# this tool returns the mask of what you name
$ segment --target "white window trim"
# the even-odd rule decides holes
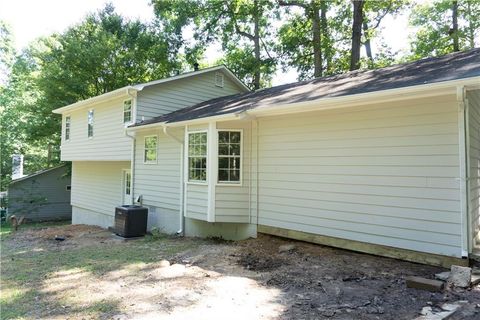
[[[218,149],[218,138],[217,141],[217,152],[216,156],[217,160],[217,176],[216,185],[219,186],[226,186],[239,187],[243,186],[243,171],[244,165],[243,160],[244,162],[243,151],[243,129],[233,129],[226,128],[222,129],[217,129],[216,132],[217,138],[219,134],[219,132],[240,132],[240,164],[241,162],[240,169],[240,179],[238,182],[232,181],[233,182],[222,181],[218,181],[218,172],[219,168],[218,163],[219,154]]]
[[[94,109],[88,109],[87,114],[87,138],[89,139],[93,139],[95,135],[95,131],[94,127],[95,121],[95,113]],[[92,134],[90,137],[89,132],[89,121],[88,117],[90,112],[93,112],[92,123]]]
[[[69,142],[71,139],[71,133],[72,121],[71,114],[67,114],[69,115],[65,115],[65,122],[64,133],[63,131],[64,136],[64,140],[65,142]],[[67,140],[66,136],[67,119],[66,121],[66,119],[68,118],[70,119],[69,124],[70,124],[69,129],[69,136]]]
[[[214,83],[215,81],[215,86],[222,88],[224,87],[225,79],[225,77],[223,73],[217,71],[216,73],[215,71],[215,76]],[[221,84],[217,83],[217,76],[220,76],[221,78]]]
[[[209,139],[208,130],[204,129],[199,129],[201,130],[185,130],[185,165],[186,169],[185,176],[185,183],[189,185],[201,185],[203,186],[208,185],[209,181],[208,175],[209,169],[209,156],[208,158],[209,152]],[[192,180],[191,182],[189,179],[189,134],[193,134],[196,133],[205,133],[207,134],[206,155],[206,177],[205,181]]]
[[[127,99],[123,100],[122,107],[122,123],[127,126],[133,123],[134,123],[134,99],[132,98]],[[131,101],[130,117],[130,121],[125,122],[125,102],[128,102],[126,101]]]
[[[143,141],[144,142],[143,149],[143,163],[146,164],[158,164],[158,149],[159,145],[158,141],[158,135],[146,135],[148,136],[144,136]],[[148,137],[155,137],[156,139],[156,159],[154,160],[148,160],[147,162],[145,155],[146,146],[145,142]]]

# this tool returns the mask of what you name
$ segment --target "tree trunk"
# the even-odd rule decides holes
[[[452,4],[452,32],[451,32],[453,39],[453,50],[456,52],[460,51],[459,46],[458,24],[458,2],[455,0]]]
[[[324,48],[323,53],[323,57],[325,61],[326,59],[326,65],[325,69],[328,73],[331,69],[332,53],[332,49],[331,44],[329,41],[327,18],[326,14],[328,9],[327,6],[327,2],[325,1],[320,1],[320,16],[321,14],[320,21],[321,29],[322,37],[321,35],[322,40],[322,44]]]
[[[361,40],[362,29],[363,19],[363,10],[364,0],[353,0],[353,14],[352,37],[351,57],[350,62],[350,71],[359,69]]]
[[[261,64],[260,45],[260,38],[259,21],[261,13],[259,9],[259,5],[258,0],[254,0],[254,40],[253,38],[254,45],[255,65],[254,80],[253,78],[254,85],[254,89],[256,90],[260,89],[260,79],[261,75],[260,68]]]
[[[313,0],[310,8],[310,12],[312,20],[313,45],[314,57],[314,77],[316,78],[322,76],[323,67],[322,54],[322,50],[320,22],[320,17],[319,8],[316,2]]]
[[[467,7],[467,11],[466,15],[468,20],[468,38],[470,49],[473,49],[475,46],[475,28],[473,24],[473,19],[472,14],[471,3],[470,1],[466,1]]]
[[[363,32],[365,39],[365,40],[364,44],[367,56],[369,60],[370,67],[373,67],[374,63],[373,55],[372,52],[371,47],[371,43],[370,39],[368,35],[368,25],[366,21],[364,21],[363,24]]]

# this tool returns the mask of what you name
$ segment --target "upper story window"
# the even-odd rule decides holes
[[[223,183],[240,183],[241,179],[241,149],[242,131],[218,131],[218,182]]]
[[[88,122],[87,129],[87,134],[90,139],[91,136],[92,138],[94,133],[93,129],[94,131],[93,125],[94,127],[94,111],[93,109],[88,111],[87,124]]]
[[[157,161],[157,136],[146,136],[144,140],[144,163],[156,163]]]
[[[218,72],[216,72],[215,75],[215,85],[219,87],[224,87],[224,75],[222,73]]]
[[[124,101],[123,108],[123,121],[124,123],[128,123],[132,121],[132,101],[131,99],[129,100]]]
[[[65,129],[64,138],[66,141],[70,140],[71,121],[71,117],[70,116],[66,116],[65,119]]]
[[[206,182],[207,172],[207,132],[189,132],[188,135],[188,181],[197,182]]]

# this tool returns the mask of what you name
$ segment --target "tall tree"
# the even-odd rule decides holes
[[[365,1],[363,0],[352,0],[353,8],[352,38],[351,45],[350,71],[355,70],[360,68],[360,57],[361,41],[363,21],[364,20],[363,13],[363,8]]]
[[[227,58],[222,61],[229,63],[233,61],[227,56],[238,56],[242,51],[242,56],[251,55],[251,57],[245,60],[246,64],[236,63],[244,69],[240,72],[246,76],[243,80],[251,87],[255,89],[265,86],[274,70],[275,61],[270,54],[270,34],[271,22],[275,15],[275,5],[269,0],[236,0],[228,1],[208,0],[196,1],[156,0],[152,2],[160,25],[165,32],[170,33],[167,37],[177,39],[187,44],[183,50],[198,59],[205,50],[208,45],[215,41],[220,42]],[[193,30],[193,41],[188,41],[184,35],[185,30]]]
[[[480,1],[466,1],[438,0],[431,2],[419,3],[413,7],[409,22],[417,30],[410,43],[412,54],[411,59],[418,59],[424,57],[435,55],[441,55],[455,51],[472,48],[480,44],[478,37],[480,30]]]
[[[325,54],[322,51],[323,41],[327,41],[328,34],[326,13],[327,9],[327,1],[312,0],[308,1],[280,0],[278,2],[280,6],[289,7],[298,7],[304,10],[307,23],[310,25],[311,31],[307,33],[311,35],[311,46],[313,49],[313,64],[314,68],[313,77],[321,77],[323,74],[323,59]],[[292,24],[287,24],[280,33],[280,37],[285,41],[282,41],[286,44],[288,36],[292,34],[290,29]],[[289,55],[295,55],[298,48],[287,47],[289,48],[286,48]]]

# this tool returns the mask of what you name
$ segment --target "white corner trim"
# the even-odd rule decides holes
[[[207,141],[207,172],[208,194],[208,199],[207,222],[215,222],[216,185],[217,177],[217,170],[215,170],[218,166],[218,157],[216,156],[218,152],[218,136],[216,128],[216,122],[209,122],[208,128]]]
[[[465,86],[457,86],[456,91],[456,95],[458,115],[457,119],[458,123],[459,166],[459,181],[460,201],[461,223],[461,245],[462,255],[466,252],[468,252],[469,241],[468,230],[468,202],[469,200],[467,194],[468,186],[467,163],[467,158],[466,160],[468,146],[466,144],[466,127],[469,125],[466,122],[466,113],[467,113],[465,101]]]

